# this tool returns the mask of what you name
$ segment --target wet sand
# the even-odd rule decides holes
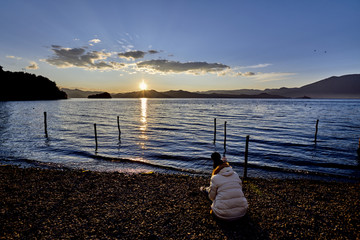
[[[211,203],[204,194],[199,191],[200,186],[209,184],[209,177],[168,174],[135,174],[105,173],[71,170],[49,170],[30,168],[25,169],[12,166],[0,166],[0,239],[67,239],[71,238],[90,239],[297,239],[360,239],[360,183],[327,182],[308,180],[248,179],[244,182],[244,192],[250,206],[247,215],[241,220],[231,223],[219,221],[209,213]]]

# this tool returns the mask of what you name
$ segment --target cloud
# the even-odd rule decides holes
[[[278,81],[286,79],[291,76],[296,75],[296,73],[276,72],[267,73],[259,72],[253,73],[255,72],[233,72],[231,69],[227,74],[232,76],[250,77],[254,80],[257,81],[261,82],[265,82]]]
[[[122,47],[124,50],[128,52],[129,51],[133,51],[132,48],[133,50],[134,46],[130,44],[126,45],[123,45]]]
[[[134,60],[144,58],[146,54],[156,54],[160,52],[155,50],[150,50],[146,52],[138,50],[135,51],[129,51],[122,53],[118,53],[118,57],[123,58],[129,60]]]
[[[158,51],[154,50],[149,50],[148,52],[149,54],[153,54],[160,53]]]
[[[145,70],[151,73],[157,73],[155,72],[166,73],[188,73],[197,75],[207,73],[215,73],[223,71],[230,68],[229,66],[222,64],[218,63],[196,62],[189,62],[183,63],[175,61],[161,60],[152,60],[148,61],[137,62],[137,68]]]
[[[6,55],[6,58],[17,59],[15,60],[20,60],[23,58],[19,57],[13,56],[8,55],[7,57]]]
[[[247,66],[241,66],[237,68],[242,69],[247,69],[251,68],[249,69],[260,68],[264,68],[272,65],[273,64],[265,63],[264,64],[260,64]]]
[[[33,69],[34,70],[39,68],[36,62],[32,61],[31,61],[29,66],[26,67],[26,69]]]
[[[244,76],[253,76],[256,74],[253,72],[247,72],[242,74]]]
[[[113,54],[100,51],[92,51],[86,52],[86,48],[63,48],[59,46],[53,45],[52,51],[54,52],[54,56],[44,60],[42,60],[52,65],[62,68],[77,67],[84,68],[90,70],[96,70],[94,69],[104,70],[119,69],[125,66],[124,64],[110,61],[105,61]]]
[[[132,36],[128,33],[125,33],[126,36],[131,40],[133,40]]]
[[[182,62],[163,59],[151,60],[139,60],[147,56],[164,52],[151,49],[146,51],[136,50],[132,50],[124,52],[120,52],[92,51],[89,46],[70,48],[66,48],[59,45],[50,45],[53,55],[47,58],[40,60],[59,68],[69,68],[73,67],[82,68],[86,70],[120,70],[125,73],[132,74],[139,72],[145,72],[153,74],[191,74],[195,75],[206,74],[215,74],[219,76],[240,77],[250,77],[255,81],[266,82],[287,79],[295,73],[281,73],[274,72],[270,73],[266,73],[251,71],[252,69],[265,68],[272,64],[264,63],[255,65],[230,67],[227,65],[220,63],[196,62]],[[30,62],[30,65],[25,68],[29,69],[38,69],[37,62]],[[14,56],[6,56],[7,58],[18,59],[22,59]],[[98,39],[91,39],[92,43],[99,43]],[[129,60],[133,60],[133,62],[124,62]]]
[[[197,62],[182,62],[166,60],[165,59],[137,61],[142,58],[143,58],[147,55],[153,55],[161,52],[155,50],[139,51],[141,50],[122,52],[118,52],[92,51],[87,47],[66,48],[59,45],[52,45],[51,48],[53,55],[40,61],[48,63],[59,68],[69,68],[73,67],[82,68],[88,70],[121,70],[128,73],[144,72],[165,74],[172,73],[184,73],[197,75],[211,73],[220,76],[235,74],[229,66],[219,63]],[[132,62],[122,62],[115,58],[116,57],[128,60],[135,60]],[[244,73],[244,75],[250,75],[250,73]]]
[[[96,43],[94,44],[99,43],[102,41],[99,39],[93,39],[88,41],[91,43]]]
[[[257,74],[253,72],[249,72],[241,73],[243,72],[239,72],[235,74],[238,76],[241,76],[248,77],[256,75]]]
[[[265,73],[259,72],[255,74],[257,75],[253,77],[255,78],[254,79],[259,81],[262,82],[267,82],[278,81],[286,79],[291,76],[296,75],[296,73],[277,72]]]
[[[118,53],[118,57],[127,59],[128,60],[133,60],[143,58],[145,56],[146,52],[141,51],[137,50],[138,51],[128,51],[124,53]]]
[[[253,65],[245,66],[237,66],[232,68],[232,69],[228,71],[228,75],[235,77],[237,76],[248,77],[252,77],[257,75],[261,73],[256,73],[252,71],[244,72],[243,72],[240,70],[247,69],[252,69],[263,68],[273,65],[268,63],[264,63],[262,64]]]

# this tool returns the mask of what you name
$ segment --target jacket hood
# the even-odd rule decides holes
[[[234,175],[234,173],[233,169],[229,166],[230,167],[226,167],[222,169],[219,173],[220,175],[225,176],[231,176],[233,173]]]

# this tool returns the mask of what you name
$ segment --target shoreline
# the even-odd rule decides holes
[[[208,172],[203,170],[185,169],[168,166],[163,166],[146,162],[127,159],[102,156],[94,156],[93,159],[101,159],[108,162],[116,162],[129,165],[124,165],[111,170],[107,169],[100,170],[96,169],[71,168],[61,164],[49,162],[44,162],[35,160],[25,159],[10,160],[6,159],[0,159],[0,166],[5,165],[16,166],[22,168],[35,168],[53,170],[71,170],[75,171],[84,170],[98,172],[118,172],[126,174],[153,172],[163,174],[183,174],[199,176],[207,176]],[[274,167],[264,166],[266,167],[260,167],[250,163],[248,166],[248,175],[250,178],[273,179],[290,180],[288,179],[307,180],[311,180],[331,182],[346,182],[355,183],[360,182],[360,178],[356,176],[349,176],[338,174],[334,174],[317,172],[298,170],[282,169]],[[236,171],[242,179],[243,176],[243,172]],[[243,167],[243,163],[237,164]]]
[[[0,239],[27,238],[90,238],[113,239],[273,239],[285,238],[316,239],[322,238],[329,239],[343,238],[348,239],[360,239],[360,183],[328,182],[313,180],[273,179],[249,178],[243,182],[243,189],[250,206],[247,215],[240,221],[228,223],[217,220],[209,214],[211,202],[199,190],[199,186],[208,185],[210,176],[192,176],[180,174],[127,174],[112,172],[97,172],[74,170],[51,170],[0,165],[1,222]]]

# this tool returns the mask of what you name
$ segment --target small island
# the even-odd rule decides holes
[[[108,98],[112,98],[110,94],[108,92],[104,92],[104,93],[95,94],[93,95],[89,95],[88,98],[102,98],[100,99]]]
[[[2,66],[0,66],[0,80],[1,84],[0,97],[0,101],[16,101],[39,100],[50,100],[67,99],[67,94],[63,91],[62,91],[57,87],[55,82],[51,81],[47,78],[42,76],[23,72],[16,72],[4,71]]]

